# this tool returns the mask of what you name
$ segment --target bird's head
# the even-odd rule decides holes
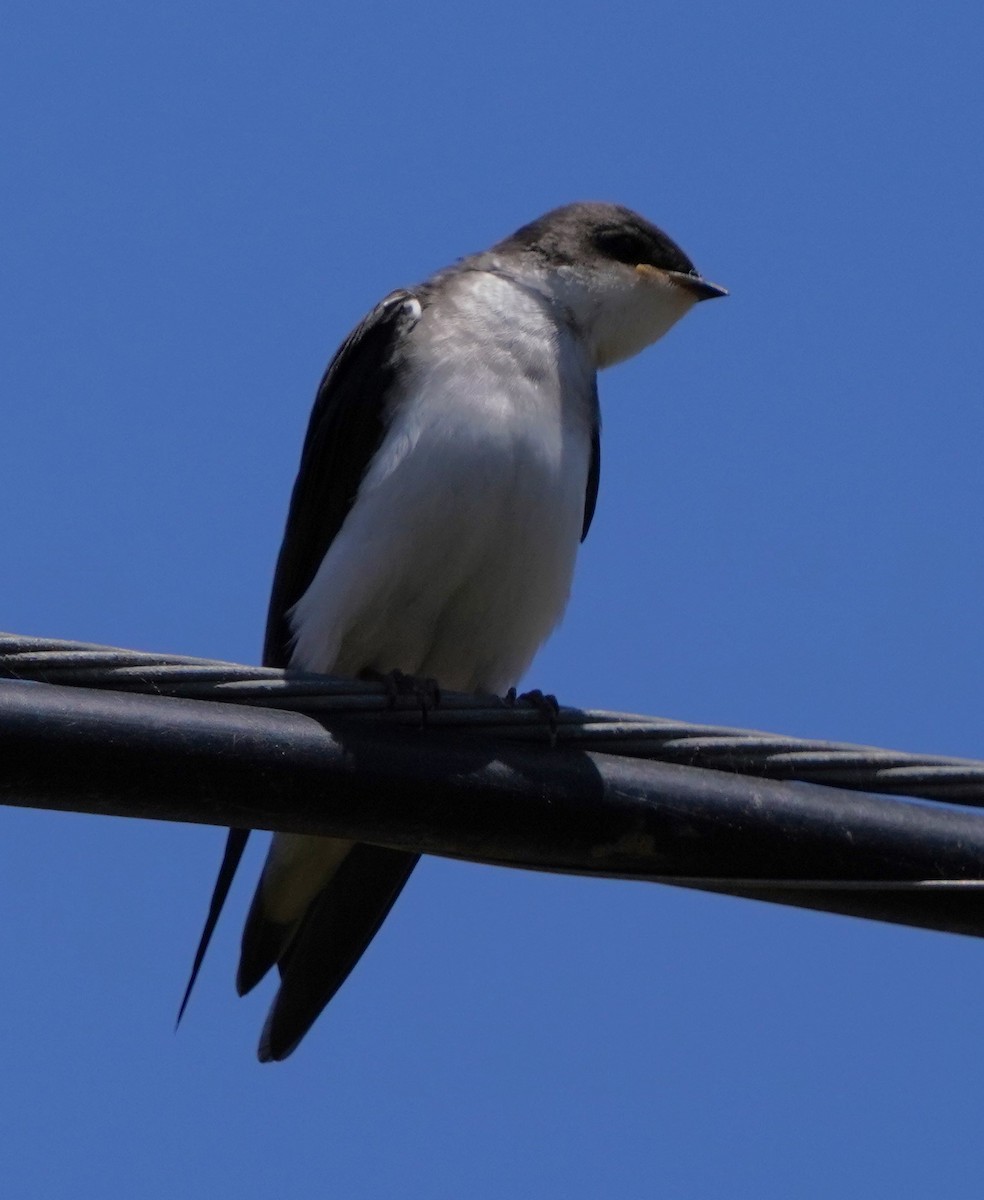
[[[704,279],[684,252],[665,233],[629,209],[614,204],[581,202],[555,209],[522,228],[493,248],[536,278],[538,286],[568,310],[590,346],[598,368],[624,360],[658,339],[698,301],[727,295],[726,290]]]

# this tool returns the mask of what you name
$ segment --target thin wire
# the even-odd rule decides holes
[[[511,740],[554,740],[563,747],[705,768],[746,775],[821,783],[845,788],[984,807],[984,761],[907,753],[854,744],[803,739],[770,733],[631,714],[560,707],[548,730],[541,705],[511,704],[500,698],[442,691],[439,704],[425,712],[427,728],[447,728]],[[80,642],[0,634],[0,678],[260,706],[389,725],[421,725],[422,700],[414,695],[397,695],[385,684],[171,655],[146,653]]]

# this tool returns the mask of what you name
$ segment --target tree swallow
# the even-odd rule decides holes
[[[701,277],[686,254],[660,230],[627,208],[604,203],[575,203],[549,212],[497,244],[381,301],[342,343],[321,381],[307,433],[272,590],[263,661],[267,665],[343,675],[400,673],[433,680],[446,689],[500,694],[517,683],[565,610],[578,546],[591,524],[599,484],[600,424],[595,372],[634,355],[658,339],[697,302],[727,294]],[[249,992],[275,964],[282,978],[258,1047],[262,1062],[288,1056],[356,965],[418,862],[416,855],[336,839],[276,833],[246,921],[237,979],[239,994]],[[190,992],[246,841],[247,832],[232,829],[182,1008]]]

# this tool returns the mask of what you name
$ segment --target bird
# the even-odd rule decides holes
[[[350,332],[331,360],[316,393],[272,586],[263,654],[264,665],[354,677],[412,677],[444,689],[499,694],[515,687],[566,608],[578,548],[593,520],[600,478],[600,417],[596,373],[656,342],[698,302],[728,294],[703,277],[671,237],[631,209],[613,203],[579,202],[551,210],[485,250],[461,259],[417,285],[392,291]],[[260,1061],[282,1060],[293,1051],[350,973],[385,919],[419,859],[416,854],[331,838],[275,833],[246,920],[235,986],[245,995],[276,965],[281,979],[258,1044]],[[231,830],[179,1015],[181,1019],[249,834]]]

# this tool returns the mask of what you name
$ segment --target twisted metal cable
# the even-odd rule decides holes
[[[744,775],[820,783],[850,789],[909,796],[984,807],[984,762],[969,759],[904,753],[877,748],[622,713],[561,707],[550,731],[539,707],[510,703],[497,697],[442,691],[439,704],[425,712],[427,725],[511,740],[544,740],[550,735],[563,747],[706,768]],[[191,657],[149,653],[80,642],[0,634],[0,678],[251,705],[390,725],[420,725],[423,716],[420,698],[396,695],[384,684]]]

